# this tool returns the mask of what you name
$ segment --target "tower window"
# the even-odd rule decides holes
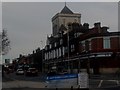
[[[63,25],[65,25],[65,19],[63,19]]]

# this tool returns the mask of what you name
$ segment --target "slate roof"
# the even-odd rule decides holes
[[[61,11],[60,13],[65,14],[73,14],[73,13],[65,4],[65,6]]]

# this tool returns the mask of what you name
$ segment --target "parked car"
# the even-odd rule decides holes
[[[25,75],[28,76],[37,76],[38,74],[38,70],[35,68],[30,68],[27,70]]]
[[[14,72],[14,70],[10,68],[8,68],[9,72],[12,73]]]
[[[16,74],[17,75],[24,75],[24,70],[22,69],[17,69]]]
[[[57,72],[55,71],[49,71],[47,74],[47,76],[53,76],[57,75]]]
[[[65,70],[62,71],[58,73],[61,75],[67,74],[69,73]]]

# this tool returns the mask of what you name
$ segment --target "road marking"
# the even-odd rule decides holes
[[[119,85],[119,81],[117,79],[117,85]]]
[[[106,80],[109,81],[116,82],[117,85],[119,85],[119,81],[117,80]]]
[[[116,82],[118,80],[105,80],[107,81]]]
[[[103,80],[100,80],[100,82],[98,86],[99,87],[101,87],[101,83],[102,85]]]

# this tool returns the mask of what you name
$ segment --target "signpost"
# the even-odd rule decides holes
[[[86,72],[82,72],[78,74],[78,84],[80,88],[89,88],[89,83],[88,74]]]

